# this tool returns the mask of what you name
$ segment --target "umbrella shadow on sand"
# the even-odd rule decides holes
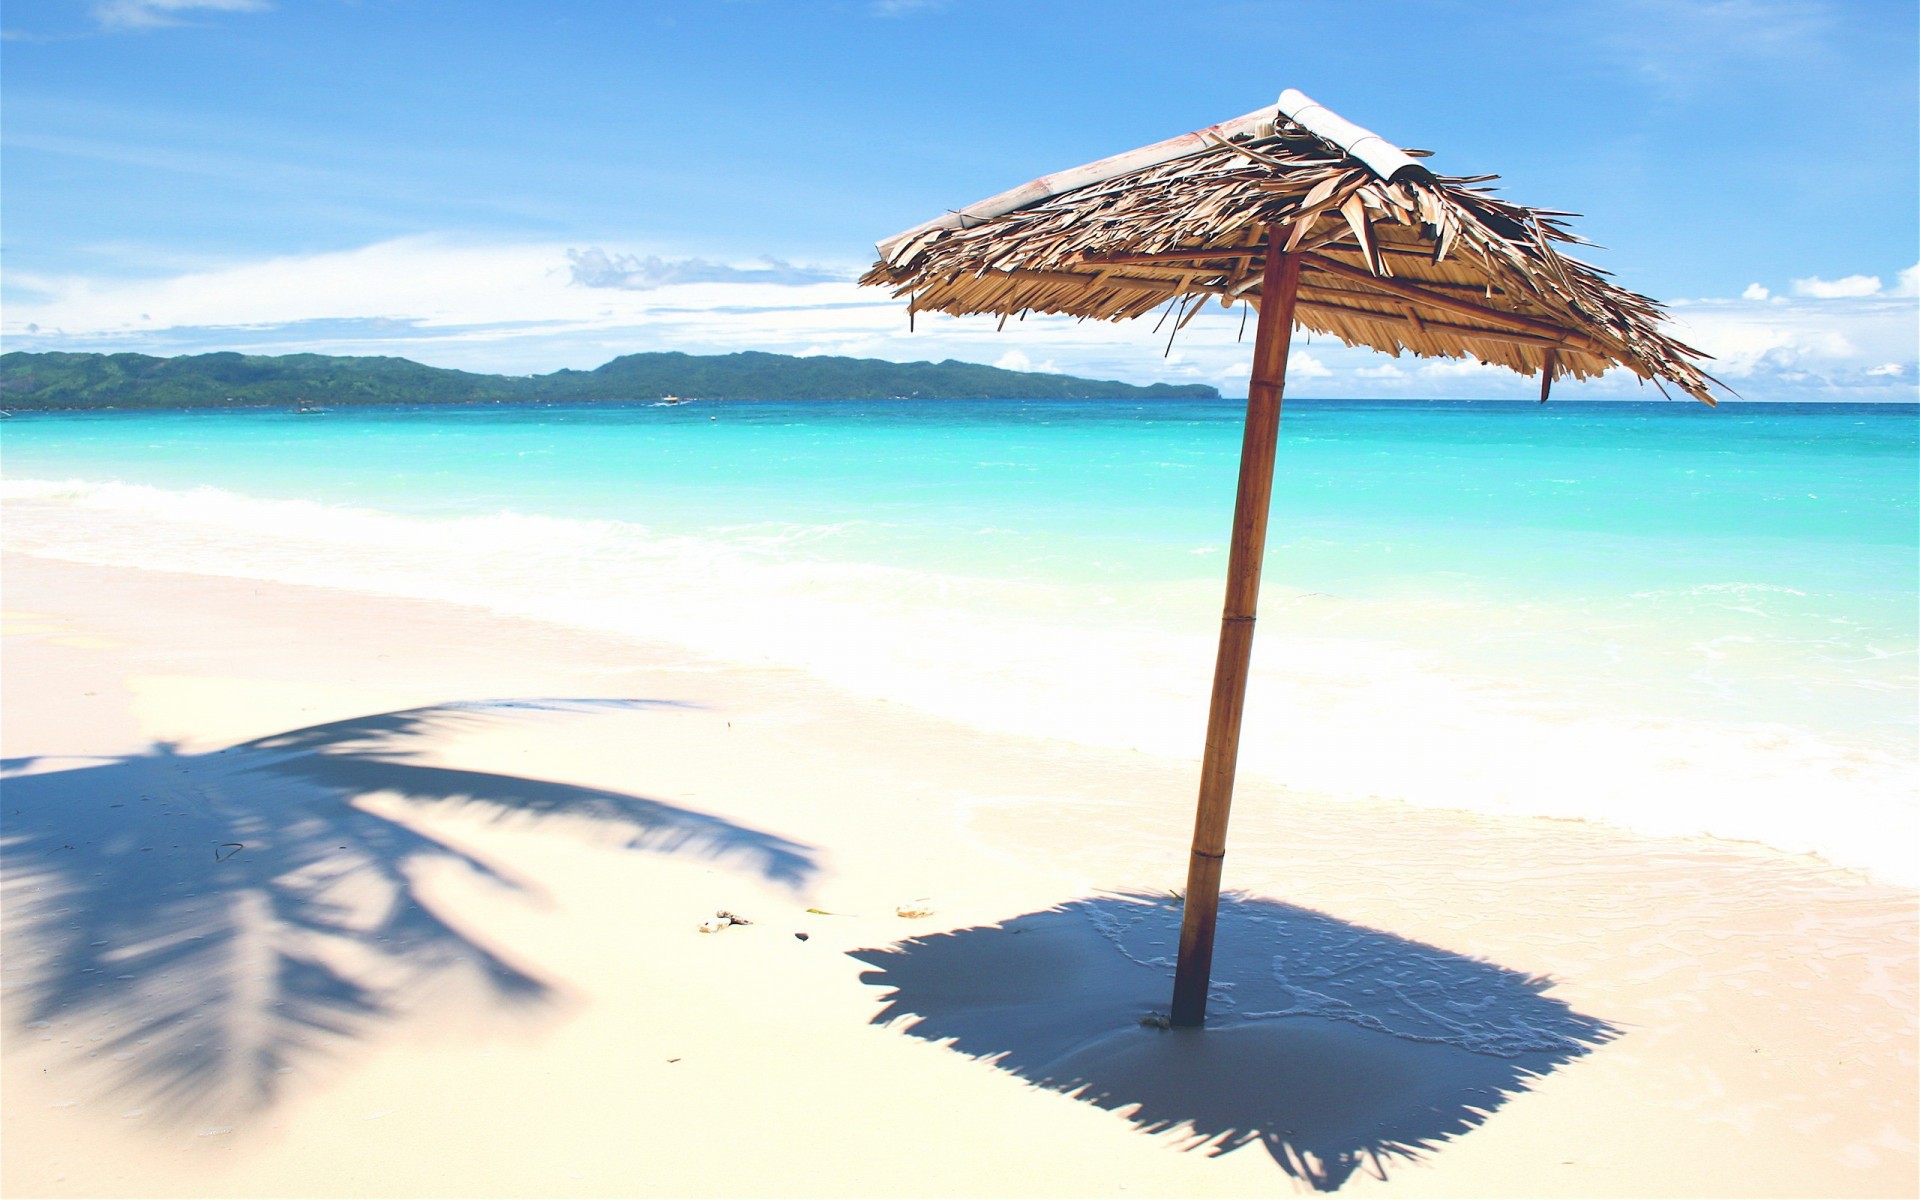
[[[378,791],[418,804],[480,808],[502,818],[560,818],[637,850],[723,861],[796,889],[817,869],[813,848],[715,816],[637,795],[546,780],[426,765],[408,743],[430,731],[557,713],[677,707],[667,702],[631,700],[526,700],[458,703],[379,714],[289,731],[204,754],[182,754],[165,742],[142,754],[68,769],[34,771],[35,759],[8,760],[0,800],[9,971],[6,1022],[60,1037],[72,1057],[63,1065],[115,1100],[152,1105],[156,1117],[183,1121],[235,1114],[271,1102],[296,1064],[343,1048],[427,997],[478,996],[480,1012],[526,1012],[558,1000],[554,987],[490,950],[424,900],[417,882],[423,868],[450,862],[513,892],[535,890],[491,863],[362,806],[359,799]]]
[[[987,1062],[1025,1081],[1122,1114],[1144,1133],[1176,1132],[1188,1148],[1219,1155],[1258,1141],[1286,1173],[1314,1190],[1333,1191],[1361,1168],[1384,1180],[1391,1160],[1417,1160],[1486,1120],[1507,1098],[1619,1032],[1545,994],[1552,982],[1276,901],[1235,896],[1223,899],[1207,1029],[1168,1029],[1141,1023],[1165,1011],[1179,934],[1180,904],[1164,896],[1126,894],[1083,899],[995,924],[918,938],[853,955],[872,967],[862,982],[892,989],[875,1020]]]

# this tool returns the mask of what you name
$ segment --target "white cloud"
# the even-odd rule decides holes
[[[346,250],[130,278],[8,276],[3,335],[7,349],[135,351],[168,355],[234,348],[259,353],[393,354],[443,366],[521,374],[567,367],[590,368],[622,353],[663,349],[717,354],[745,349],[907,360],[947,358],[1110,379],[1210,383],[1229,395],[1244,395],[1252,358],[1239,315],[1211,305],[1169,344],[1149,320],[1115,323],[1035,316],[1019,322],[920,314],[910,325],[903,305],[881,289],[862,289],[847,279],[858,263],[796,268],[771,258],[738,263],[662,255],[645,247],[570,247],[562,243],[488,244],[417,236]],[[1912,269],[1900,273],[1900,289],[1860,295],[1735,297],[1671,302],[1676,336],[1716,357],[1706,368],[1752,399],[1874,395],[1912,400],[1919,355]],[[1535,395],[1538,382],[1475,360],[1395,359],[1302,331],[1289,361],[1289,394],[1520,398]],[[1562,381],[1555,398],[1632,398],[1658,395],[1618,370],[1594,382]]]
[[[243,337],[249,344],[273,345],[272,330],[285,329],[283,344],[349,353],[396,352],[388,346],[441,347],[438,360],[460,359],[480,341],[496,340],[492,360],[510,359],[513,343],[535,364],[582,365],[560,359],[564,342],[687,341],[737,348],[760,338],[799,345],[904,323],[896,304],[846,282],[766,282],[743,270],[731,281],[700,281],[697,271],[682,271],[687,280],[648,287],[593,286],[579,282],[566,246],[547,244],[478,245],[433,238],[405,238],[344,251],[283,257],[150,279],[10,276],[4,333],[11,348],[55,348],[47,343],[126,343],[129,349],[170,344],[214,349]],[[529,343],[556,339],[556,349],[541,351]],[[382,345],[349,346],[356,337]]]
[[[1431,379],[1506,377],[1512,374],[1503,368],[1471,358],[1458,359],[1434,359],[1422,361],[1417,372],[1423,377]]]
[[[1861,389],[1874,389],[1893,397],[1912,400],[1911,376],[1920,353],[1920,307],[1912,297],[1867,290],[1855,283],[1853,291],[1803,291],[1804,281],[1795,281],[1796,296],[1757,300],[1744,298],[1677,301],[1671,305],[1673,334],[1715,357],[1706,368],[1749,398],[1858,394]]]
[[[1288,358],[1287,372],[1290,379],[1321,379],[1333,377],[1334,372],[1313,354],[1304,352],[1291,352]],[[1243,375],[1250,375],[1250,368],[1234,374],[1235,379]]]
[[[1920,296],[1920,263],[1898,271],[1896,283],[1890,294],[1895,296],[1910,297]]]
[[[1795,295],[1819,299],[1832,299],[1870,296],[1881,292],[1882,282],[1878,276],[1868,276],[1856,274],[1835,280],[1827,280],[1817,277],[1792,280],[1792,290]]]
[[[1017,353],[1033,369],[1135,381],[1216,382],[1231,390],[1234,367],[1243,387],[1249,351],[1232,342],[1239,321],[1195,322],[1181,333],[1174,358],[1162,357],[1166,336],[1151,337],[1149,323],[1114,324],[1042,317],[1013,322],[921,314],[911,328],[903,302],[845,280],[855,267],[818,269],[828,281],[768,280],[759,268],[669,269],[681,279],[644,278],[645,286],[626,286],[626,270],[646,275],[657,255],[599,250],[581,279],[582,252],[559,243],[479,244],[418,236],[328,253],[284,257],[144,279],[9,276],[3,335],[8,350],[126,350],[163,354],[239,348],[258,353],[396,354],[437,365],[517,373],[596,365],[619,354],[662,348],[712,354],[748,349],[915,360],[946,358],[985,363]],[[667,267],[705,260],[661,260]]]
[[[1778,68],[1820,57],[1833,22],[1828,6],[1816,0],[1618,0],[1614,3],[1572,8],[1574,28],[1595,50],[1668,95],[1689,96],[1709,88],[1728,73]]]
[[[1770,295],[1769,289],[1754,281],[1742,293],[1742,298],[1750,300],[1767,300]]]
[[[99,0],[91,6],[94,18],[101,27],[112,30],[150,29],[185,24],[188,16],[205,12],[254,12],[266,10],[271,6],[265,0]]]

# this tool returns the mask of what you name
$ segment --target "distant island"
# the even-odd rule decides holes
[[[17,351],[0,356],[0,408],[20,411],[123,408],[156,409],[238,406],[336,407],[399,404],[626,401],[671,398],[712,400],[1037,399],[1142,399],[1219,398],[1218,389],[1205,385],[1136,385],[1040,372],[1020,372],[956,361],[897,363],[882,360],[747,352],[705,357],[670,351],[621,356],[591,371],[564,369],[541,376],[503,376],[429,367],[403,358],[301,354],[270,356],[218,353],[172,357],[144,355]]]

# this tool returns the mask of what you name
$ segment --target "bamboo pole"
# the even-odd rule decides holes
[[[1224,606],[1185,899],[1171,1016],[1173,1025],[1198,1027],[1204,1023],[1225,846],[1255,618],[1285,376],[1301,263],[1300,256],[1283,252],[1283,227],[1269,225],[1253,365],[1242,450]]]

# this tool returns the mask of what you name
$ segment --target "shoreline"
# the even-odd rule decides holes
[[[308,869],[338,873],[330,898],[359,913],[305,946],[334,975],[325,987],[282,973],[280,998],[322,1008],[288,1037],[271,1022],[272,1000],[216,1003],[292,1069],[265,1079],[227,1066],[190,1073],[171,1029],[138,1025],[168,1004],[179,975],[121,948],[96,1000],[57,931],[19,888],[86,878],[9,873],[5,1189],[10,1194],[1263,1194],[1306,1183],[1422,1195],[1903,1195],[1915,1187],[1914,893],[1760,846],[1632,835],[1590,823],[1328,800],[1248,779],[1236,807],[1227,876],[1248,920],[1215,974],[1246,997],[1276,981],[1267,930],[1319,947],[1312,962],[1351,942],[1511,1003],[1511,1023],[1564,1057],[1508,1068],[1466,1021],[1434,1032],[1381,1008],[1372,1029],[1286,993],[1217,1009],[1248,1061],[1328,1065],[1293,1083],[1354,1119],[1256,1145],[1234,1139],[1284,1111],[1253,1077],[1231,1089],[1251,1107],[1220,1112],[1168,1081],[1170,1040],[1136,1025],[1158,988],[1153,911],[1116,898],[1179,886],[1191,809],[1191,762],[971,728],[837,690],[800,672],[723,666],[668,648],[440,602],[7,556],[6,756],[41,758],[9,775],[15,835],[69,834],[67,809],[116,779],[207,829],[304,813],[319,822]],[[286,885],[288,864],[253,848],[176,873],[104,844],[90,852],[130,892],[183,880],[221,902]],[[1394,1127],[1377,1093],[1333,1087],[1361,1061],[1446,1108],[1462,1087],[1492,1089],[1491,1115],[1369,1146],[1360,1126]],[[66,903],[124,937],[141,896],[81,891]],[[378,937],[411,936],[432,970],[403,970]],[[1014,948],[1021,931],[1059,949],[1039,973]],[[1036,1000],[969,1007],[960,980]],[[719,907],[756,922],[703,937],[695,927]],[[1054,1077],[1080,1079],[1113,1100],[1063,1095]],[[381,909],[413,916],[380,936]],[[1615,1031],[1592,1041],[1574,1016]]]
[[[12,550],[104,566],[165,570],[184,562],[205,575],[482,606],[509,619],[550,620],[600,636],[677,644],[726,662],[804,670],[834,689],[900,701],[930,715],[1008,734],[1036,734],[1191,763],[1201,742],[1218,607],[1218,581],[1158,576],[1133,583],[1074,577],[1011,577],[998,559],[975,571],[949,569],[933,544],[877,540],[823,555],[784,552],[783,539],[849,536],[840,520],[729,537],[636,521],[483,510],[435,513],[118,482],[9,480],[5,489]],[[1653,837],[1704,835],[1802,854],[1900,886],[1920,886],[1920,869],[1899,847],[1919,835],[1913,730],[1885,701],[1910,686],[1909,658],[1865,642],[1872,667],[1801,648],[1764,669],[1740,666],[1717,678],[1715,664],[1757,639],[1799,637],[1745,598],[1746,592],[1802,594],[1769,584],[1706,584],[1663,593],[1657,584],[1591,612],[1579,595],[1409,601],[1393,592],[1352,596],[1303,590],[1273,580],[1261,603],[1274,616],[1257,655],[1239,774],[1333,797],[1379,797],[1427,808],[1590,820]],[[1650,623],[1649,610],[1676,602],[1713,609],[1684,632]],[[1637,635],[1567,635],[1639,622]],[[1873,620],[1898,621],[1883,605],[1865,610]]]

